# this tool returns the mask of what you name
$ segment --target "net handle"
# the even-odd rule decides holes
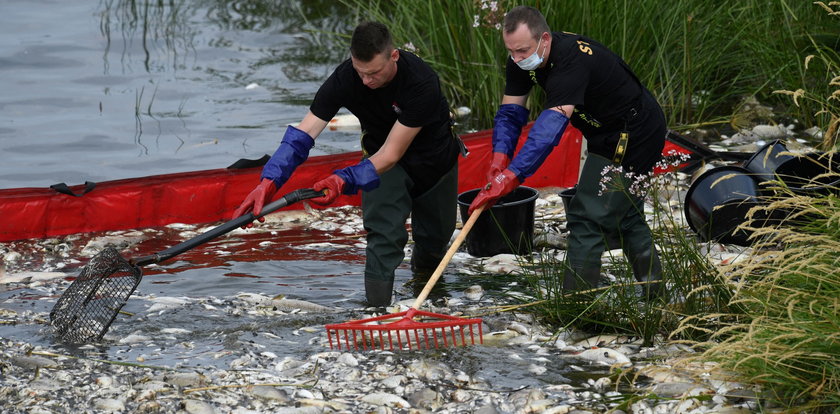
[[[299,201],[318,197],[324,195],[324,193],[310,189],[298,189],[266,205],[258,216],[250,212],[229,221],[206,232],[155,254],[131,260],[132,265],[137,266],[142,266],[155,263],[159,263],[198,246],[229,232],[246,225],[257,219],[269,214],[279,209],[295,203]]]
[[[480,215],[484,210],[487,205],[482,205],[474,210],[449,248],[432,275],[431,275],[424,288],[413,304],[411,308],[418,309],[429,295],[435,284],[442,274],[456,252],[470,231]]]

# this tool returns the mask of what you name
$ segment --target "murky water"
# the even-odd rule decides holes
[[[320,83],[346,54],[346,46],[329,33],[346,33],[349,28],[347,11],[333,1],[203,1],[165,2],[114,0],[94,2],[8,0],[0,6],[0,147],[5,159],[0,166],[0,188],[44,187],[61,182],[75,184],[167,173],[226,167],[241,158],[257,158],[274,151],[287,124],[300,121]],[[358,139],[354,134],[327,131],[318,139],[312,155],[356,150]]]
[[[160,264],[143,267],[142,281],[99,345],[80,347],[60,343],[46,321],[14,325],[0,324],[0,337],[57,348],[68,354],[128,363],[186,369],[197,367],[235,368],[247,353],[297,358],[328,350],[324,325],[364,318],[363,296],[364,243],[357,233],[312,228],[323,222],[351,221],[350,226],[359,226],[356,208],[346,207],[325,213],[315,223],[290,225],[270,221],[260,231],[236,232],[193,249]],[[426,357],[445,361],[450,366],[483,378],[499,390],[511,390],[525,386],[586,381],[568,368],[568,360],[560,353],[546,355],[494,345],[488,335],[499,322],[486,321],[485,334],[488,345],[426,352]],[[9,246],[23,255],[21,266],[40,271],[60,271],[74,277],[87,260],[84,247],[95,240],[135,240],[121,254],[127,258],[142,257],[162,250],[207,228],[180,226],[168,228],[80,235],[62,241],[63,247],[44,252],[45,241],[15,242]],[[424,307],[453,300],[470,303],[463,292],[466,287],[480,284],[489,294],[474,306],[487,307],[499,304],[498,300],[513,282],[502,275],[474,274],[467,254],[461,252],[449,266]],[[26,318],[48,314],[70,282],[53,279],[36,283],[16,283],[0,285],[0,305]],[[408,262],[396,270],[395,301],[412,300],[423,286],[412,284]],[[336,309],[329,314],[318,310],[279,308],[268,301],[272,298],[303,300]],[[541,376],[533,376],[529,370],[536,360],[547,369]],[[585,375],[601,375],[607,368],[596,368]]]

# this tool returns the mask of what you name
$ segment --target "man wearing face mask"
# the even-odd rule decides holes
[[[367,232],[366,258],[364,279],[367,305],[385,306],[391,303],[395,270],[404,259],[404,247],[407,242],[406,220],[411,216],[414,245],[411,264],[416,279],[428,278],[443,256],[455,227],[457,208],[457,156],[462,147],[460,140],[453,132],[448,103],[442,93],[437,74],[416,55],[394,48],[389,30],[379,22],[365,22],[355,27],[350,44],[351,57],[338,66],[317,92],[308,112],[299,125],[288,127],[280,145],[263,169],[261,182],[246,198],[234,214],[236,218],[252,210],[256,216],[301,163],[306,160],[315,140],[342,106],[360,119],[364,158],[359,164],[341,169],[313,185],[313,190],[325,190],[325,195],[311,200],[324,205],[332,203],[339,194],[357,194],[361,189],[364,226]]]
[[[551,32],[543,15],[533,7],[519,6],[507,12],[503,24],[503,40],[511,58],[507,62],[505,92],[494,122],[492,163],[486,175],[490,185],[480,192],[470,207],[470,212],[481,205],[491,206],[534,173],[557,144],[569,122],[580,130],[586,139],[589,153],[582,169],[575,195],[571,200],[567,214],[569,237],[563,289],[576,290],[597,287],[600,276],[601,258],[607,238],[619,239],[637,280],[644,283],[647,298],[662,294],[660,261],[645,218],[642,199],[628,191],[631,181],[625,174],[630,173],[638,177],[649,173],[661,156],[666,134],[666,123],[661,107],[622,59],[600,43],[580,35],[562,32]],[[534,84],[545,90],[546,100],[520,151],[514,156],[521,130],[530,117],[525,102]],[[602,173],[610,166],[623,168],[624,174],[615,177],[602,192]]]

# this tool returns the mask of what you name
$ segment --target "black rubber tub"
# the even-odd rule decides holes
[[[519,255],[530,254],[532,250],[533,239],[535,201],[538,197],[538,191],[529,187],[521,186],[502,198],[489,210],[482,212],[464,242],[470,255],[478,257],[487,257],[505,253],[510,253]],[[468,217],[468,208],[480,190],[474,189],[459,194],[458,202],[462,220],[466,221]]]
[[[706,171],[693,182],[686,193],[685,206],[685,214],[690,228],[704,241],[713,241],[744,246],[750,245],[748,232],[736,228],[747,220],[747,213],[751,208],[766,204],[765,194],[751,172],[740,166],[723,166]]]
[[[774,141],[765,145],[744,163],[744,168],[754,175],[759,183],[775,180],[780,181],[795,194],[806,195],[824,195],[830,193],[840,193],[840,161],[835,154],[829,154],[818,152],[799,154],[791,154],[784,143],[778,141]]]
[[[753,154],[743,165],[746,170],[754,176],[759,183],[777,179],[775,175],[777,168],[786,162],[794,158],[794,156],[788,152],[786,145],[779,140],[775,140],[765,145]]]

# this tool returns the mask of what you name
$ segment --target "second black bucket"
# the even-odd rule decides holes
[[[759,183],[776,179],[777,168],[789,160],[794,159],[793,155],[789,153],[785,144],[779,140],[775,140],[766,144],[752,155],[742,166],[752,174]]]
[[[539,193],[531,187],[520,186],[497,202],[490,210],[482,212],[464,241],[469,255],[480,257],[487,257],[505,253],[511,253],[519,255],[529,254],[532,250],[533,240],[534,216],[535,202]],[[468,208],[480,190],[475,189],[459,194],[458,201],[461,217],[465,222],[468,217]]]
[[[686,194],[685,205],[685,215],[690,228],[704,240],[746,246],[750,246],[749,233],[736,228],[746,221],[750,208],[766,204],[762,190],[758,182],[747,169],[736,166],[722,166],[707,171],[693,181]]]
[[[760,183],[775,180],[779,180],[795,194],[806,195],[821,195],[840,192],[840,162],[834,154],[816,152],[800,154],[793,154],[789,152],[785,144],[779,141],[774,141],[765,145],[744,163],[744,168],[753,174]]]
[[[777,167],[776,173],[779,178],[794,194],[816,196],[832,193],[840,194],[840,161],[835,154],[827,153],[808,153],[794,157]]]

